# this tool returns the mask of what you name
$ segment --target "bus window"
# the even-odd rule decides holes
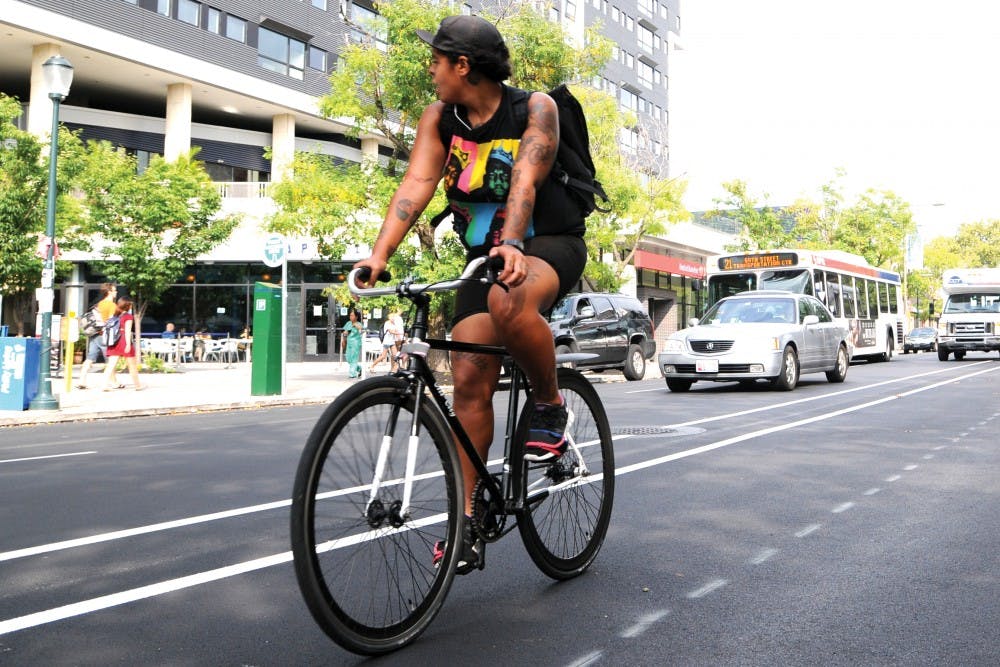
[[[840,276],[842,283],[842,291],[843,313],[846,318],[857,318],[857,296],[854,284],[854,278],[850,276]]]
[[[898,286],[894,285],[889,285],[889,312],[893,314],[898,313],[899,295],[898,290]]]
[[[831,313],[835,317],[841,317],[843,312],[840,303],[840,291],[839,276],[831,272],[825,272],[826,290],[826,298],[825,302]]]
[[[760,283],[760,289],[765,289],[784,290],[796,293],[812,295],[813,293],[809,270],[792,270],[766,271],[761,274]]]
[[[726,274],[713,276],[709,278],[708,293],[708,301],[710,305],[715,303],[721,299],[728,296],[746,291],[754,290],[758,289],[757,284],[757,276],[752,273],[741,273],[737,274]]]
[[[868,316],[871,319],[876,319],[878,316],[878,283],[871,280],[866,280],[869,307]]]
[[[814,271],[814,281],[815,291],[814,295],[822,302],[825,303],[826,297],[826,290],[824,272],[818,269]]]
[[[890,302],[888,290],[889,284],[880,281],[878,288],[879,289],[880,313],[890,313]]]

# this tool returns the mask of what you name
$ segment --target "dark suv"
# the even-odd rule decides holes
[[[635,298],[620,294],[594,293],[574,293],[566,296],[554,306],[548,317],[555,341],[557,354],[572,352],[593,353],[595,358],[574,362],[575,367],[595,370],[622,369],[627,380],[643,379],[647,359],[652,359],[656,351],[651,319],[639,301]]]

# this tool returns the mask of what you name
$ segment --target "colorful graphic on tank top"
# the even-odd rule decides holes
[[[512,168],[518,152],[520,139],[495,139],[489,142],[478,144],[473,141],[453,134],[444,176],[444,188],[453,213],[455,230],[468,248],[491,247],[498,242],[505,219],[505,208],[510,186]],[[534,235],[533,225],[529,225],[525,239]]]

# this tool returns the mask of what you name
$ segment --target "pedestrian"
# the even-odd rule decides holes
[[[107,354],[107,349],[103,341],[103,329],[97,333],[88,337],[86,358],[80,370],[78,389],[87,389],[87,376],[93,364],[102,359],[108,365]],[[115,313],[115,301],[117,294],[117,289],[114,284],[106,282],[101,285],[100,291],[101,296],[99,301],[92,307],[97,309],[103,321],[107,322]],[[112,373],[111,382],[117,384],[117,377]]]
[[[348,314],[348,322],[344,323],[341,339],[341,352],[346,358],[349,371],[348,378],[356,378],[361,376],[361,360],[364,336],[363,329],[356,310],[351,308]]]
[[[383,324],[382,346],[382,350],[379,356],[370,365],[369,372],[374,374],[376,366],[385,358],[390,362],[390,372],[395,372],[397,368],[397,357],[399,345],[402,343],[404,332],[404,327],[401,316],[398,310],[392,310]]]
[[[119,357],[124,358],[133,383],[134,391],[141,391],[146,388],[140,383],[135,349],[136,345],[134,319],[132,312],[133,302],[127,297],[119,297],[116,302],[116,310],[113,318],[117,317],[117,321],[109,320],[106,331],[114,327],[118,328],[117,340],[108,344],[108,361],[105,371],[105,384],[104,391],[126,388],[124,384],[118,384],[114,371]]]
[[[177,335],[174,323],[170,322],[166,323],[164,331],[161,334],[161,338],[166,339],[176,339]]]

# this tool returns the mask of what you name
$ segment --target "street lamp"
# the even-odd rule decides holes
[[[52,101],[52,127],[50,137],[50,156],[46,222],[47,249],[42,272],[41,287],[38,291],[38,301],[42,316],[40,378],[38,394],[29,402],[29,409],[42,410],[60,409],[58,399],[53,396],[51,389],[51,331],[54,294],[55,212],[57,192],[56,169],[58,146],[58,123],[60,102],[68,95],[73,76],[73,66],[61,56],[52,56],[42,64],[43,77],[48,96]]]

